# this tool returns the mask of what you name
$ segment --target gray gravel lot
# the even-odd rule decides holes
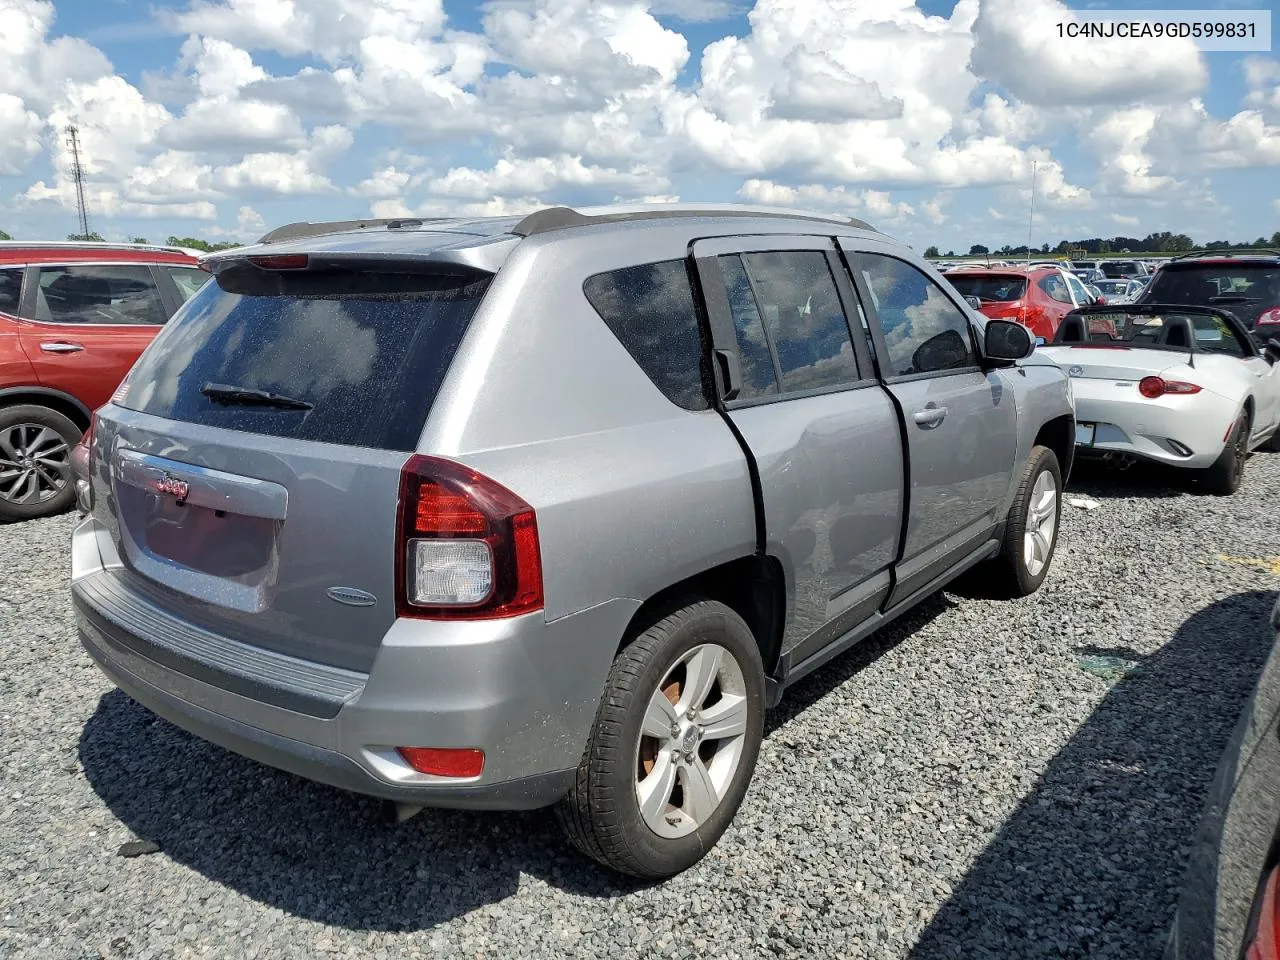
[[[68,517],[0,528],[0,956],[59,957],[573,956],[1138,957],[1154,955],[1172,910],[1184,856],[1214,764],[1270,645],[1265,619],[1280,579],[1261,562],[1280,556],[1280,454],[1253,458],[1243,491],[1231,500],[1206,497],[1164,475],[1086,473],[1072,484],[1102,501],[1096,512],[1065,508],[1063,535],[1051,577],[1037,597],[1011,603],[980,599],[981,583],[941,595],[792,691],[770,725],[751,792],[731,831],[700,866],[663,886],[642,887],[604,873],[566,851],[548,816],[429,812],[396,829],[381,824],[376,802],[304,782],[204,744],[149,714],[112,689],[77,645],[66,591]],[[133,838],[155,841],[161,852],[126,860],[116,850]]]

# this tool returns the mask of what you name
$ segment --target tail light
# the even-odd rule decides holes
[[[1158,398],[1167,394],[1180,395],[1186,395],[1195,394],[1201,391],[1202,387],[1188,382],[1167,380],[1157,376],[1147,376],[1140,381],[1138,387],[1141,395],[1150,399]]]
[[[398,515],[397,576],[397,615],[425,619],[493,619],[511,617],[542,609],[544,602],[540,549],[535,512],[524,500],[494,481],[458,463],[415,454],[402,469]]]
[[[1280,307],[1269,309],[1260,314],[1255,323],[1255,328],[1268,327],[1273,327],[1280,328]]]
[[[89,426],[78,443],[70,453],[69,464],[72,474],[78,510],[86,514],[91,512],[93,503],[91,478],[93,451],[93,437],[97,418],[95,413],[91,418]]]

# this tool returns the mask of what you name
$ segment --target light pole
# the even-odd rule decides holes
[[[1036,175],[1037,161],[1033,160],[1032,165],[1031,191],[1027,249],[1026,260],[1028,266],[1031,261],[1031,243],[1033,231],[1035,198],[1036,188]]]

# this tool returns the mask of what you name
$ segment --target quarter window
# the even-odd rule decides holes
[[[189,299],[211,278],[211,273],[195,268],[175,267],[168,270],[184,302]]]
[[[1051,275],[1043,278],[1039,281],[1038,285],[1048,296],[1057,301],[1073,305],[1071,294],[1066,282],[1059,276]]]
[[[584,283],[584,292],[589,302],[639,366],[668,399],[686,409],[703,410],[709,407],[703,382],[701,341],[692,291],[684,260],[672,260],[624,268],[592,276]]]
[[[0,313],[17,314],[19,309],[21,295],[23,272],[23,268],[11,269],[0,269]]]
[[[882,255],[862,253],[856,256],[858,267],[871,293],[889,355],[890,376],[903,376],[968,369],[976,366],[967,318],[941,288],[922,272],[906,262]]]
[[[47,322],[108,325],[163,324],[166,318],[150,269],[141,265],[99,266],[76,266],[40,267],[36,298],[35,319]]]
[[[1094,299],[1079,279],[1073,276],[1067,276],[1066,280],[1071,290],[1074,295],[1078,305],[1090,305]]]

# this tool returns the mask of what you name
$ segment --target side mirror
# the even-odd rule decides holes
[[[964,298],[965,302],[975,310],[980,310],[981,304],[980,298],[970,295],[966,295]]]
[[[1280,338],[1273,337],[1268,340],[1263,350],[1263,354],[1268,363],[1274,365],[1280,361]]]
[[[987,360],[1001,366],[1006,366],[1027,357],[1033,352],[1035,344],[1028,329],[1019,323],[1001,320],[991,320],[987,322],[984,340],[984,354]]]

